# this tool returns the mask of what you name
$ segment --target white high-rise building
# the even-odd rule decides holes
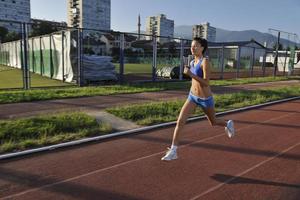
[[[68,26],[72,27],[81,28],[93,29],[102,30],[110,30],[111,26],[110,27],[111,19],[111,0],[68,0]]]
[[[10,31],[14,31],[18,33],[21,32],[21,25],[17,23],[12,22],[14,21],[23,22],[29,23],[31,19],[30,6],[30,0],[0,0],[0,26],[2,26],[6,28]]]
[[[146,24],[146,34],[150,35],[163,36],[173,38],[174,36],[174,20],[167,19],[166,16],[167,15],[159,14],[161,15],[155,16],[147,17]],[[167,38],[162,38],[158,37],[157,40],[157,41],[161,43],[167,42],[170,40]],[[146,39],[151,39],[151,36],[147,36]]]
[[[193,28],[193,38],[196,37],[198,37],[206,39],[207,41],[214,42],[216,41],[216,28],[211,26],[210,27],[210,23],[206,22],[199,25],[194,25]]]

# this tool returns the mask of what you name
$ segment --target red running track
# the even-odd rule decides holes
[[[157,130],[145,133],[122,137],[85,145],[3,161],[0,162],[0,199],[47,199],[56,200],[60,199],[139,200],[149,199],[158,200],[186,200],[203,199],[207,200],[218,199],[224,200],[243,199],[255,200],[260,199],[300,199],[300,100],[288,102],[224,116],[235,120],[237,136],[231,139],[227,138],[222,127],[210,127],[206,120],[188,123],[183,133],[181,146],[178,151],[179,159],[171,162],[164,162],[160,160],[170,142],[174,127]]]

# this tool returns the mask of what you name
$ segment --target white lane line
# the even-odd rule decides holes
[[[236,175],[232,178],[228,179],[228,180],[213,187],[196,196],[195,196],[189,200],[195,200],[206,195],[207,194],[216,190],[227,184],[240,177],[244,175],[249,172],[250,172],[272,160],[280,156],[296,147],[300,145],[300,142],[282,151],[274,156],[263,161],[244,171]]]
[[[18,193],[8,196],[2,198],[3,200],[12,198],[24,195],[28,193],[37,191],[41,190],[57,185],[75,180],[99,173],[108,170],[122,166],[138,161],[152,157],[165,153],[165,151],[161,151],[147,156],[142,157],[127,161],[117,164],[104,168],[89,172],[89,173],[84,174],[67,179],[53,183],[49,184],[39,187],[23,191],[23,192]],[[196,141],[188,144],[182,145],[179,147],[180,149],[192,145],[196,143],[202,142],[214,139],[219,137],[226,136],[223,131],[222,134],[220,134],[210,137],[199,140]],[[262,123],[273,121],[287,117],[291,115],[295,115],[297,113],[290,113],[281,116],[264,121]],[[250,128],[254,126],[258,126],[255,124],[254,124],[235,130],[238,131]]]

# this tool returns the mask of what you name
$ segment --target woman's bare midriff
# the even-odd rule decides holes
[[[192,80],[191,91],[193,95],[197,96],[201,98],[206,98],[210,96],[212,96],[212,95],[211,91],[210,86],[201,86],[201,84],[197,81],[193,79]]]

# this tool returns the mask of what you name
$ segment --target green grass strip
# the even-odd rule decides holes
[[[0,153],[6,152],[17,151],[35,147],[37,147],[65,142],[97,135],[105,134],[109,133],[113,130],[110,125],[103,123],[98,124],[94,118],[82,113],[77,112],[75,113],[64,113],[55,115],[34,117],[30,118],[13,120],[0,120]]]
[[[269,77],[262,77],[248,78],[244,78],[225,80],[213,80],[211,81],[211,85],[216,86],[221,86],[238,85],[248,84],[257,83],[275,82],[277,81],[295,80],[300,80],[300,78],[299,76],[283,77],[275,77],[271,76]]]
[[[23,74],[22,70],[16,68],[8,67],[1,65],[0,66],[0,89],[15,88],[23,88]],[[67,87],[71,85],[72,84],[68,83],[53,79],[51,79],[48,77],[42,76],[38,74],[34,73],[31,72],[30,75],[31,87],[52,87],[63,86]]]
[[[25,91],[26,90],[4,91],[0,91],[0,103],[7,103],[26,102],[42,100],[58,99],[62,99],[78,97],[82,97],[102,95],[124,94],[129,93],[135,93],[148,91],[149,92],[154,91],[158,91],[158,88],[149,88],[129,86],[120,86],[115,86],[98,87],[68,88],[46,89],[36,89]]]
[[[95,96],[102,95],[126,94],[130,93],[151,92],[169,90],[188,90],[190,86],[190,81],[186,81],[184,82],[166,82],[148,83],[128,85],[101,86],[95,87],[84,87],[80,88],[76,87],[60,88],[52,88],[25,90],[4,90],[0,91],[0,104],[7,103],[27,102],[43,100],[60,99],[79,97]],[[231,80],[215,80],[211,81],[211,85],[221,86],[241,84],[256,83],[289,80],[299,80],[300,77],[293,77],[289,78],[285,77],[266,77],[264,78],[251,78]]]
[[[140,125],[152,125],[161,123],[166,122],[175,121],[179,114],[181,108],[185,100],[174,100],[176,101],[162,102],[155,102],[151,103],[128,106],[119,107],[106,109],[106,111],[118,117],[128,120],[132,121]],[[272,101],[295,96],[300,96],[300,87],[286,87],[278,89],[272,89],[253,91],[244,91],[231,94],[214,95],[216,111],[219,112],[247,106],[259,104]],[[201,109],[196,109],[194,116],[203,114]]]

